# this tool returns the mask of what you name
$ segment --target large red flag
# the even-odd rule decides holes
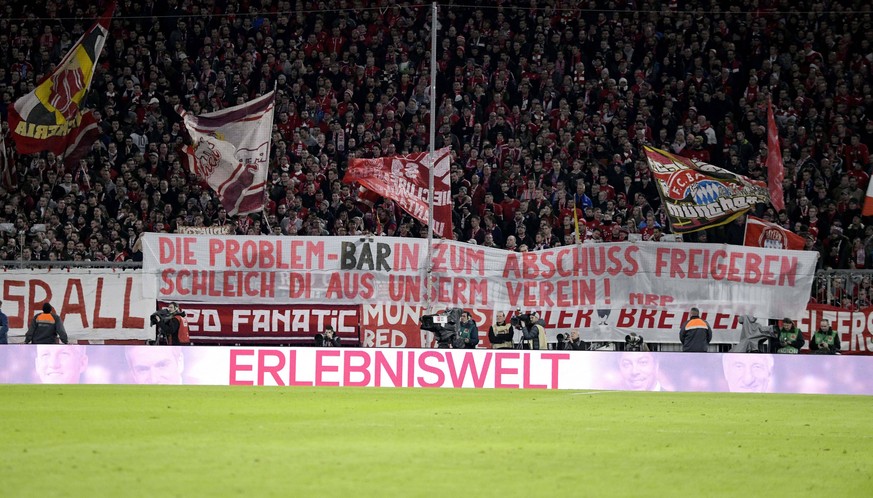
[[[747,219],[744,243],[745,246],[759,247],[776,249],[799,250],[803,250],[805,246],[805,242],[804,238],[780,226],[755,217],[749,216]]]
[[[429,169],[428,153],[417,153],[404,156],[396,156],[371,159],[352,159],[342,181],[346,183],[357,182],[373,192],[397,202],[399,206],[421,222],[427,224],[429,220],[428,194],[429,190]],[[446,147],[435,151],[434,164],[434,233],[448,239],[452,239],[452,206],[449,171],[450,167],[450,148]]]
[[[768,171],[768,185],[771,203],[778,212],[785,209],[783,187],[782,183],[784,178],[784,168],[778,132],[776,125],[771,101],[768,98],[768,153],[766,162],[766,166]]]
[[[48,151],[63,155],[66,163],[73,162],[84,156],[99,136],[98,126],[92,113],[81,108],[93,77],[98,59],[109,33],[109,26],[115,6],[113,1],[98,20],[77,42],[53,71],[38,82],[34,90],[8,106],[10,127],[18,154],[27,154]]]

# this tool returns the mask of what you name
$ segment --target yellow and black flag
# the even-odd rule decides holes
[[[91,112],[82,110],[81,106],[92,81],[97,61],[108,36],[109,24],[116,5],[113,1],[101,17],[78,41],[66,55],[54,71],[40,80],[33,91],[9,105],[9,121],[11,137],[19,154],[27,154],[49,151],[64,157],[65,161],[74,161],[85,155],[99,135],[96,121]]]

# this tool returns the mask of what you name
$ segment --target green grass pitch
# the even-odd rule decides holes
[[[0,487],[5,497],[115,496],[379,496],[521,496],[873,496],[873,397],[486,390],[96,386],[0,386]]]

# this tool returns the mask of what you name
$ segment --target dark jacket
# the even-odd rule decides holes
[[[8,323],[8,318],[6,314],[0,311],[0,344],[8,344],[8,332],[9,328]]]
[[[589,344],[579,338],[574,339],[576,340],[570,339],[558,343],[558,349],[563,350],[588,350]]]
[[[478,329],[474,321],[471,319],[464,323],[459,323],[459,337],[464,341],[464,348],[469,349],[473,349],[478,345],[479,341]]]
[[[54,312],[48,313],[42,312],[35,316],[31,322],[25,338],[25,343],[42,344],[58,344],[58,337],[64,344],[68,344],[68,338],[63,323],[58,315]]]
[[[316,347],[341,347],[341,339],[335,335],[333,338],[330,338],[325,334],[320,333],[315,335],[315,343]]]
[[[488,336],[493,349],[500,349],[513,348],[513,331],[510,323],[504,323],[502,324],[495,324],[491,326]]]
[[[680,340],[684,352],[706,352],[712,337],[712,330],[705,320],[698,317],[693,317],[683,324],[680,331]]]
[[[819,329],[812,335],[810,342],[810,350],[817,354],[838,354],[841,348],[841,341],[837,333],[833,329],[826,331]]]

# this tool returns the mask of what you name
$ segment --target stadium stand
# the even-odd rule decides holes
[[[724,10],[716,2],[532,1],[519,6],[485,7],[442,6],[438,54],[437,146],[452,144],[456,155],[452,168],[456,239],[521,250],[572,243],[574,209],[579,206],[585,239],[623,240],[635,234],[656,240],[670,231],[641,149],[646,143],[766,180],[766,102],[772,96],[785,157],[785,213],[761,206],[756,214],[805,236],[808,250],[820,251],[823,270],[873,268],[873,226],[860,216],[871,168],[869,148],[873,142],[873,20],[869,3],[849,0],[824,2],[741,1]],[[180,226],[229,226],[238,234],[333,235],[376,233],[420,238],[423,227],[389,201],[367,199],[341,181],[348,159],[426,151],[429,134],[429,6],[342,0],[296,1],[125,0],[120,2],[87,102],[99,111],[101,135],[84,161],[68,165],[52,154],[17,156],[7,140],[8,163],[0,189],[0,260],[121,261],[141,259],[136,242],[143,231],[174,231]],[[194,113],[213,111],[254,98],[276,85],[279,91],[271,156],[269,200],[265,214],[229,219],[206,184],[189,174],[180,162],[178,148],[183,141],[176,104]],[[0,0],[0,115],[6,127],[7,105],[28,91],[59,60],[107,3],[52,0],[35,3]],[[743,219],[688,239],[742,244]]]

